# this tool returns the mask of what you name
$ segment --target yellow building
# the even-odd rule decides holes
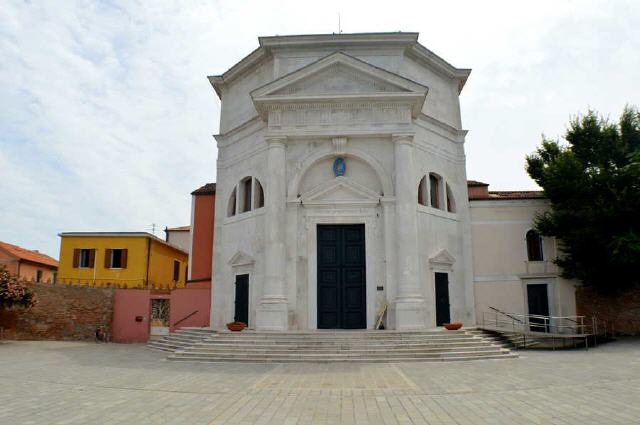
[[[130,288],[166,289],[184,287],[187,275],[188,253],[148,233],[139,232],[68,232],[59,234],[61,242],[58,280],[63,283]]]

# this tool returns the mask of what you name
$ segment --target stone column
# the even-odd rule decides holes
[[[282,331],[288,329],[288,311],[285,281],[285,253],[286,191],[285,137],[267,138],[268,147],[267,154],[267,177],[265,199],[265,277],[261,300],[256,312],[256,330]]]
[[[420,287],[419,272],[417,226],[417,182],[415,178],[413,159],[414,155],[413,134],[397,134],[392,136],[394,144],[394,153],[396,212],[396,251],[397,289],[395,303],[395,323],[396,329],[419,329],[425,327],[425,301]]]

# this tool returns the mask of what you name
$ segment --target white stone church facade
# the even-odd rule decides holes
[[[532,271],[528,262],[502,256],[507,265],[494,267],[491,255],[494,232],[513,231],[513,222],[526,231],[536,209],[544,208],[544,199],[520,199],[527,208],[504,211],[504,202],[519,202],[506,196],[469,202],[464,147],[466,131],[462,129],[459,96],[471,71],[454,67],[418,43],[416,33],[384,33],[259,37],[260,47],[223,74],[209,78],[222,103],[218,152],[211,324],[216,329],[235,319],[246,321],[252,329],[269,331],[375,327],[379,312],[386,306],[385,325],[387,329],[430,329],[452,320],[473,325],[487,306],[526,310],[527,274],[549,284],[550,313],[572,314],[572,284],[562,281],[547,264]],[[496,204],[503,216],[487,234],[493,219],[489,206]]]

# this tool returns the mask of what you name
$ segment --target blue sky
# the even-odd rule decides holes
[[[326,1],[313,3],[297,1],[51,1],[31,2],[4,0],[0,14],[0,239],[58,256],[60,231],[148,231],[154,222],[159,228],[189,224],[190,192],[205,182],[215,181],[215,144],[212,135],[218,131],[219,103],[205,76],[223,72],[257,47],[257,36],[336,32],[340,12],[343,32],[420,31],[420,42],[454,65],[474,69],[461,97],[463,127],[470,130],[466,144],[468,177],[490,183],[493,189],[535,189],[523,170],[524,156],[534,150],[542,133],[552,138],[561,136],[570,117],[591,107],[615,119],[626,103],[640,104],[640,3],[635,1],[541,1],[526,3],[509,1],[394,1]]]

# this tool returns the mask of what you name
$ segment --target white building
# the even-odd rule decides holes
[[[387,33],[259,37],[260,47],[223,74],[209,79],[222,102],[217,168],[217,184],[211,324],[218,329],[236,318],[259,330],[338,328],[373,328],[382,309],[387,306],[386,327],[397,329],[432,328],[449,321],[476,322],[478,305],[473,287],[494,290],[485,279],[496,271],[490,267],[474,278],[474,259],[464,151],[465,133],[461,124],[459,95],[471,71],[454,67],[417,42],[418,33]],[[497,291],[505,280],[501,277],[496,284]],[[482,229],[473,231],[484,236]]]

